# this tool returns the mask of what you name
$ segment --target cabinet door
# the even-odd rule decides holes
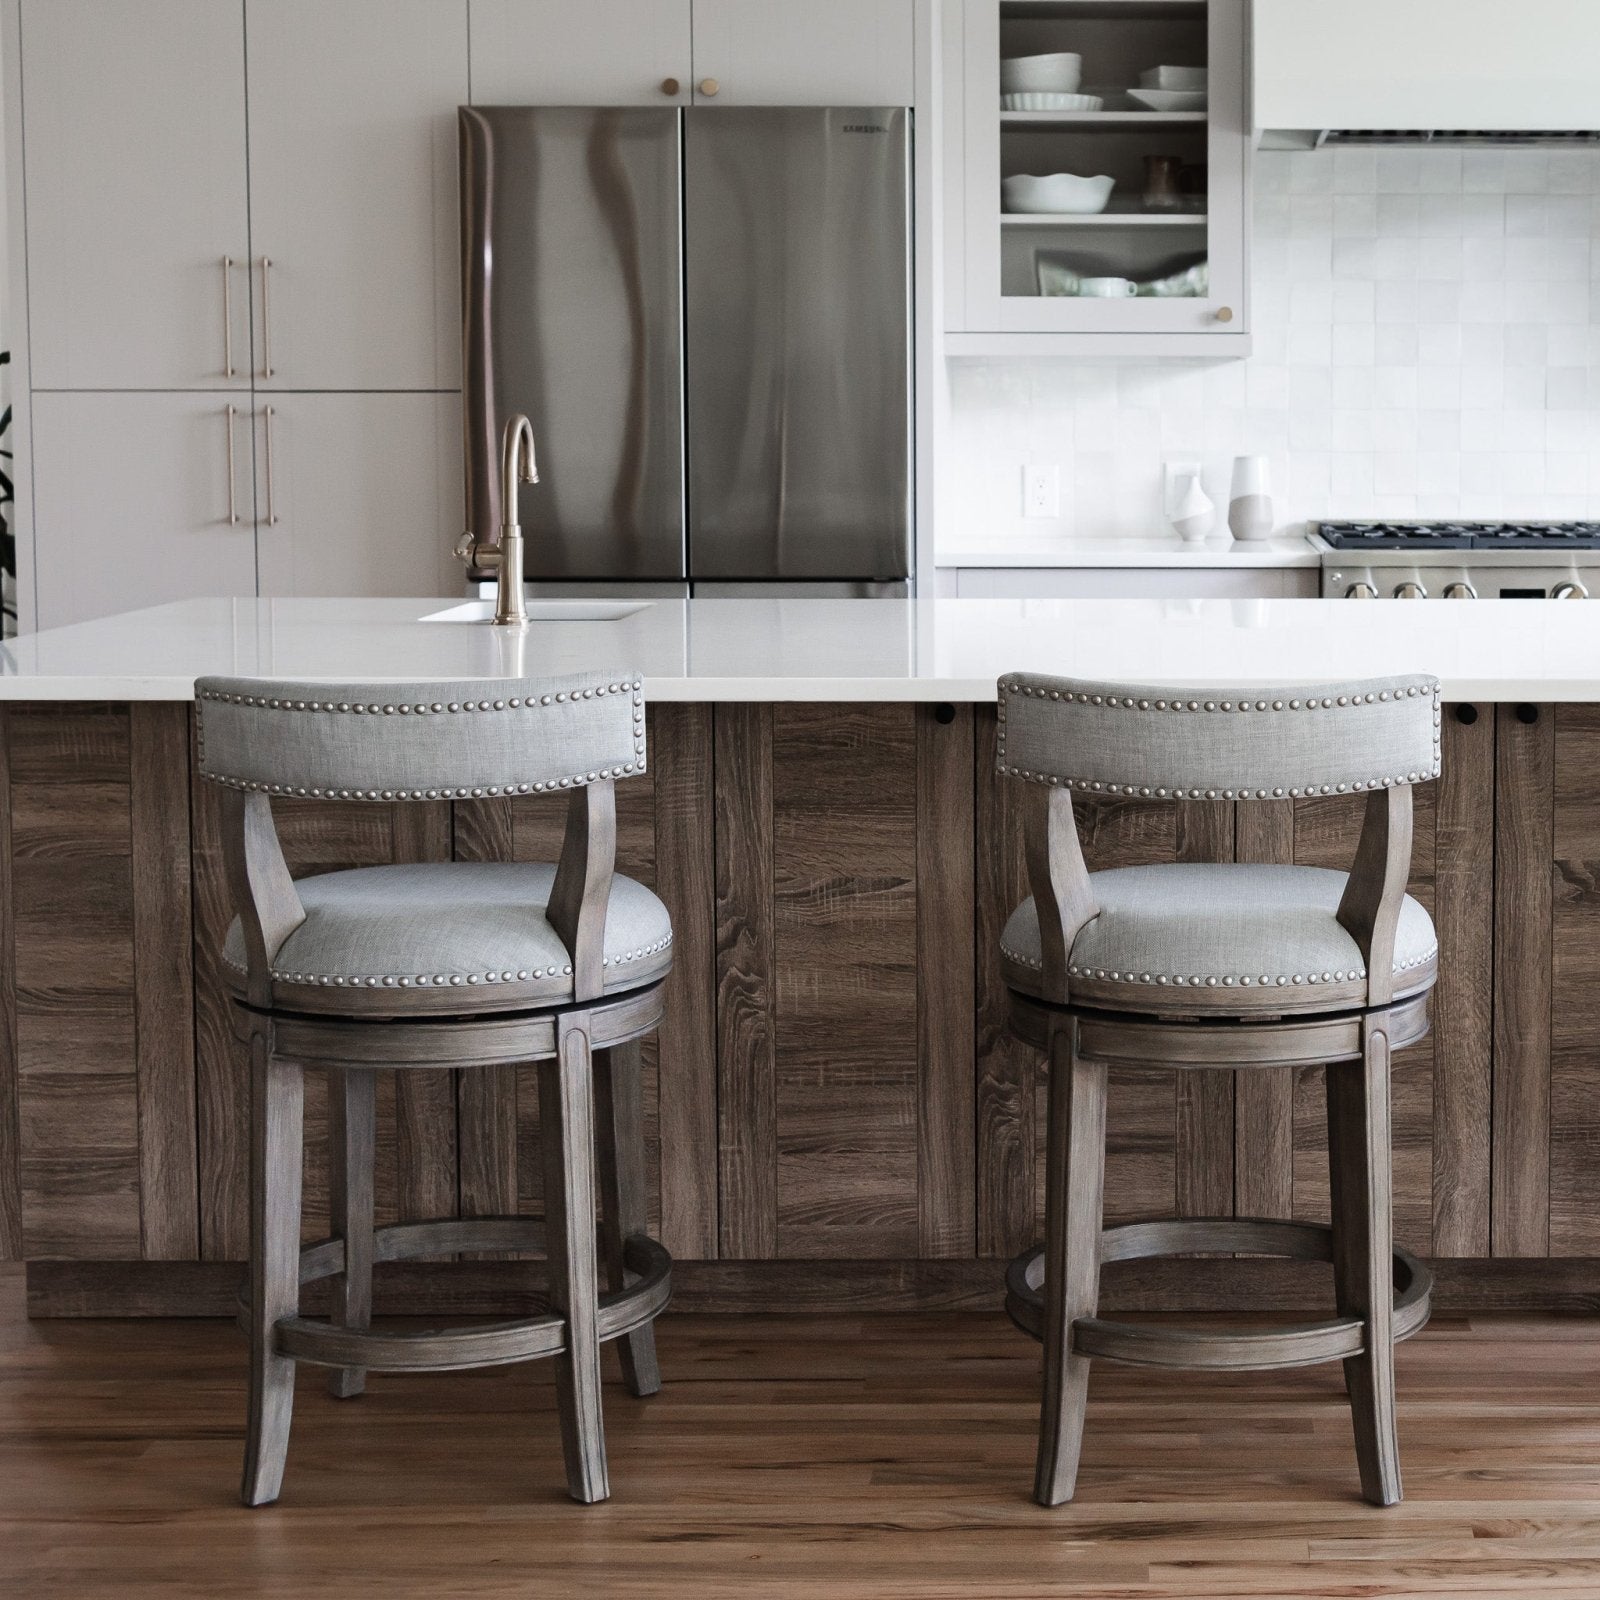
[[[1176,0],[1173,4],[1108,6],[1095,0],[1067,0],[1036,7],[991,0],[966,0],[963,36],[967,329],[981,332],[1205,335],[1223,341],[1248,331],[1245,238],[1249,143],[1244,0]],[[999,71],[1002,59],[1061,51],[1082,56],[1082,93],[1100,100],[1098,109],[1002,109]],[[1070,210],[1086,196],[1012,196],[1012,204],[1030,209],[1002,211],[1002,179],[1031,175],[1109,176],[1115,185],[1097,213]],[[1157,65],[1206,68],[1209,88],[1198,104],[1166,103],[1154,110],[1133,100],[1143,72]]]
[[[660,105],[688,102],[691,70],[691,0],[470,0],[472,101],[481,105]]]
[[[157,389],[249,387],[248,318],[242,267],[225,290],[224,257],[243,261],[248,253],[243,31],[238,8],[200,0],[24,0],[21,19],[25,92],[23,115],[32,383],[38,388]]]
[[[298,394],[273,397],[258,407],[256,505],[259,528],[261,592],[264,596],[433,596],[461,591],[464,579],[450,552],[462,528],[460,401],[458,395],[378,394]]]
[[[458,0],[247,0],[250,166],[257,389],[451,389],[459,386],[460,338],[455,111],[468,95],[466,14]]]
[[[915,97],[914,0],[713,0],[694,0],[694,77],[697,101],[747,105],[910,105]],[[705,91],[708,83],[716,84],[714,95]]]
[[[248,408],[229,395],[210,393],[35,393],[32,402],[34,493],[38,622],[41,629],[188,597],[251,596],[256,592],[255,535],[251,504],[251,446]]]

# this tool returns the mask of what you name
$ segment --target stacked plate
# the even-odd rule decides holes
[[[1206,68],[1169,66],[1157,66],[1142,73],[1139,87],[1128,91],[1130,100],[1137,106],[1160,113],[1192,112],[1206,110],[1208,103],[1208,72]]]
[[[1103,97],[1088,94],[1039,91],[1007,93],[1001,95],[1001,107],[1002,111],[1025,112],[1098,112],[1104,108]]]

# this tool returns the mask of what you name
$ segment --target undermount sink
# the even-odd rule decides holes
[[[616,622],[646,609],[654,602],[645,601],[562,600],[527,600],[526,612],[529,622]],[[421,617],[419,621],[441,623],[492,623],[497,603],[491,598],[462,603]]]

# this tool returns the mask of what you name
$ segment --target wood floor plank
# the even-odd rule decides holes
[[[657,1326],[665,1388],[644,1401],[607,1382],[605,1416],[613,1501],[583,1509],[566,1500],[551,1362],[474,1372],[372,1378],[360,1405],[337,1403],[303,1372],[283,1496],[270,1513],[246,1514],[232,1500],[244,1401],[242,1341],[228,1322],[27,1324],[15,1268],[0,1271],[0,1519],[8,1595],[23,1600],[143,1600],[170,1595],[344,1600],[429,1594],[497,1600],[537,1593],[601,1600],[1225,1600],[1421,1600],[1590,1600],[1600,1589],[1600,1406],[1588,1377],[1600,1359],[1600,1323],[1486,1317],[1438,1321],[1397,1353],[1399,1416],[1409,1499],[1380,1514],[1358,1501],[1347,1408],[1338,1367],[1211,1378],[1098,1366],[1091,1384],[1079,1494],[1071,1507],[1044,1512],[1029,1500],[1039,1377],[1037,1348],[998,1315],[663,1317]]]
[[[12,728],[15,720],[9,707],[0,707],[0,1261],[19,1260],[23,1251],[23,1225],[20,1180],[21,1147],[18,1114],[19,1084],[11,809]]]

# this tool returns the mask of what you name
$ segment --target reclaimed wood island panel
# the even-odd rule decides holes
[[[1039,1237],[1044,1100],[1037,1062],[1008,1039],[995,943],[1023,887],[1020,810],[1033,796],[993,776],[994,712],[965,703],[681,703],[650,707],[650,776],[619,785],[619,864],[661,893],[675,915],[677,949],[665,1024],[647,1056],[652,1228],[680,1261],[678,1303],[700,1309],[997,1306],[1004,1261]],[[245,1057],[229,1028],[216,954],[227,919],[214,790],[196,780],[187,703],[7,703],[0,721],[0,1248],[25,1262],[36,1315],[225,1312],[246,1247]],[[1447,706],[1443,781],[1418,790],[1413,891],[1436,916],[1442,944],[1433,1036],[1395,1062],[1396,1237],[1435,1265],[1443,1305],[1596,1308],[1600,1290],[1600,706]],[[1115,1073],[1106,1190],[1111,1214],[1326,1216],[1322,1091],[1317,1077]],[[378,1181],[380,1221],[539,1210],[536,1099],[529,1076],[509,1072],[411,1075],[382,1089]],[[1348,865],[1360,825],[1360,798],[1292,802],[1090,803],[1080,818],[1090,868],[1181,858]],[[421,805],[276,804],[296,874],[390,861],[548,858],[559,835],[561,802],[523,800]],[[1323,1286],[1288,1264],[1183,1261],[1146,1264],[1111,1283],[1120,1304],[1203,1309],[1238,1295],[1300,1304]],[[526,1302],[532,1276],[514,1260],[454,1260],[380,1268],[380,1305],[497,1312]],[[307,1236],[327,1226],[320,1078],[308,1076]]]

